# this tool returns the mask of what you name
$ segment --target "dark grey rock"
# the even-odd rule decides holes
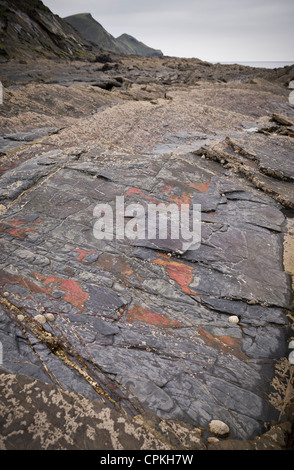
[[[60,386],[80,404],[77,393],[83,394],[83,402],[101,404],[101,387],[107,397],[102,420],[96,419],[90,424],[83,410],[84,422],[76,421],[85,448],[106,444],[119,449],[132,444],[114,436],[124,436],[132,415],[157,414],[150,422],[157,431],[171,420],[184,423],[183,435],[195,436],[194,446],[201,449],[208,434],[208,423],[215,418],[226,422],[231,430],[232,447],[237,446],[235,439],[247,440],[239,447],[258,448],[267,444],[252,440],[266,430],[265,423],[278,420],[285,398],[282,392],[285,384],[278,383],[280,397],[273,401],[272,388],[276,365],[288,356],[287,341],[290,323],[287,313],[291,303],[291,279],[283,264],[283,246],[288,214],[284,210],[292,201],[291,136],[249,133],[242,126],[242,122],[268,122],[274,108],[280,112],[285,105],[285,90],[275,83],[267,83],[267,101],[257,84],[243,83],[223,81],[215,94],[213,81],[239,76],[240,71],[221,72],[221,67],[198,63],[192,71],[190,62],[166,58],[166,64],[149,62],[143,74],[136,66],[136,57],[131,64],[123,59],[105,75],[92,64],[57,64],[46,78],[52,91],[54,82],[64,85],[61,92],[72,100],[59,119],[53,112],[49,122],[71,119],[69,127],[30,145],[40,129],[15,135],[1,141],[26,145],[2,157],[5,164],[0,182],[2,202],[0,287],[1,293],[0,340],[3,347],[3,368],[19,377],[3,376],[6,417],[11,403],[5,387],[9,383],[20,411],[24,402],[34,419],[39,416],[33,401],[29,404],[21,386],[21,402],[17,397],[18,383],[28,392],[36,387],[27,377],[40,380],[39,387],[47,401],[36,399],[36,405],[54,419],[56,447],[76,447],[77,436],[73,430],[59,434],[63,411],[52,402],[52,386]],[[151,203],[202,205],[201,246],[184,248],[181,239],[121,239],[97,240],[93,233],[95,207],[99,202],[114,206],[117,195],[124,196],[126,205],[138,203],[145,208]],[[42,443],[30,438],[31,421],[22,415],[22,442],[8,425],[4,446],[50,447],[46,434]],[[15,73],[5,70],[5,76],[16,83],[23,92],[27,72]],[[128,410],[127,421],[108,422],[106,418],[122,407]],[[35,324],[36,315],[54,314],[54,322]],[[110,87],[116,80],[120,85],[112,92],[92,87],[95,81]],[[134,445],[139,447],[150,445],[140,435]],[[200,78],[209,76],[210,83],[197,84]],[[230,315],[238,316],[238,324],[229,323]],[[213,106],[208,105],[208,96],[214,92]],[[108,423],[114,431],[110,437],[105,430]],[[123,213],[125,224],[135,218]],[[195,426],[201,426],[204,436],[195,431]],[[173,80],[180,85],[167,90]],[[184,82],[192,85],[187,93]]]
[[[4,139],[6,139],[14,141],[20,141],[29,142],[45,136],[49,134],[55,133],[60,130],[60,128],[50,127],[45,127],[41,128],[32,130],[34,131],[28,132],[20,132],[8,134],[4,135]]]

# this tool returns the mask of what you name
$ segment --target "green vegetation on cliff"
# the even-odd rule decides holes
[[[124,35],[119,36],[116,40],[121,46],[126,48],[126,49],[131,51],[130,53],[134,55],[149,56],[161,56],[163,55],[161,51],[160,50],[156,50],[147,46],[143,43],[139,41],[135,38],[127,34],[122,34]]]
[[[124,34],[117,38],[115,38],[108,32],[105,29],[101,24],[94,19],[90,13],[82,13],[70,16],[63,19],[78,31],[83,38],[94,43],[102,48],[113,52],[130,55],[149,56],[161,56],[163,55],[161,51],[149,47],[130,35]]]

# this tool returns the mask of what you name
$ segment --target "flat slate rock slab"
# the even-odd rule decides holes
[[[61,156],[49,165],[43,166],[37,157],[4,174],[5,198],[11,204],[2,219],[1,230],[2,234],[1,291],[8,293],[7,300],[20,308],[23,315],[38,323],[37,314],[52,313],[55,321],[45,323],[42,327],[70,347],[84,364],[94,363],[98,370],[98,381],[102,380],[108,390],[113,379],[127,397],[130,391],[142,405],[163,417],[171,417],[202,426],[216,416],[229,424],[232,436],[246,438],[262,431],[264,421],[277,415],[262,391],[269,384],[275,360],[286,353],[286,317],[282,311],[290,296],[289,281],[280,264],[284,217],[276,203],[243,184],[231,200],[225,196],[233,194],[234,178],[213,176],[198,167],[197,160],[187,163],[187,174],[200,172],[194,183],[180,183],[162,170],[153,173],[153,186],[161,188],[150,193],[150,174],[141,174],[140,188],[130,188],[131,169],[124,186],[122,166],[123,158],[116,157],[116,165],[108,176],[91,162],[73,163]],[[92,212],[96,204],[110,200],[117,194],[124,194],[126,203],[136,202],[146,206],[150,199],[158,201],[157,197],[166,202],[202,198],[206,193],[208,206],[202,214],[202,246],[197,250],[188,250],[177,256],[173,255],[173,239],[163,250],[160,246],[128,240],[97,240],[92,233],[95,220]],[[96,394],[88,381],[79,378],[78,372],[69,368],[37,338],[30,338],[33,348],[26,344],[26,336],[31,327],[3,304],[1,336],[4,352],[3,366],[12,372],[23,373],[45,381],[51,376],[64,387],[94,398]],[[20,174],[26,175],[23,168],[28,168],[28,179],[21,177],[22,187],[17,192],[6,183],[12,181]],[[229,322],[229,315],[238,313],[239,323],[235,326]],[[158,165],[157,158],[148,156],[148,164]],[[120,174],[120,183],[113,183],[118,170]],[[185,164],[180,160],[182,171],[185,176]],[[226,302],[226,311],[220,302]]]
[[[284,211],[290,198],[277,190],[278,199],[265,185],[259,188],[254,179],[247,178],[233,163],[243,166],[243,158],[254,163],[253,171],[259,182],[263,176],[281,187],[292,184],[290,165],[283,180],[276,150],[275,174],[262,172],[257,159],[268,169],[272,136],[258,136],[250,140],[240,126],[246,116],[229,112],[212,135],[214,108],[203,110],[201,129],[187,131],[188,116],[182,112],[189,103],[192,117],[198,114],[200,94],[194,90],[194,105],[187,93],[176,90],[171,108],[165,99],[157,105],[134,101],[112,107],[91,118],[81,120],[80,125],[50,136],[39,145],[28,146],[25,161],[5,172],[0,180],[1,209],[0,314],[0,340],[3,347],[3,367],[6,371],[57,385],[70,392],[81,394],[89,399],[102,401],[112,409],[124,409],[131,417],[149,410],[161,418],[178,420],[207,430],[210,420],[219,419],[229,425],[231,438],[251,439],[265,431],[265,423],[278,419],[287,398],[283,396],[283,386],[274,389],[273,382],[277,361],[286,381],[289,371],[286,361],[290,324],[288,313],[291,306],[291,277],[283,269],[283,241],[288,225]],[[116,223],[120,219],[124,228],[132,226],[135,232],[134,216],[127,209],[131,205],[142,208],[142,222],[150,205],[161,204],[177,206],[201,205],[201,245],[196,250],[181,246],[169,235],[166,240],[121,236]],[[96,239],[97,204],[114,215],[114,236]],[[173,131],[163,125],[177,109],[181,110]],[[266,139],[267,151],[260,159],[260,139]],[[136,142],[140,143],[142,151],[134,152]],[[154,140],[149,137],[157,126],[158,130]],[[285,153],[292,148],[288,137]],[[125,204],[117,210],[117,198]],[[233,131],[230,126],[235,118],[237,123]],[[111,223],[104,234],[111,233]]]
[[[79,394],[58,389],[52,384],[44,383],[26,376],[7,373],[1,369],[0,374],[1,406],[0,429],[0,450],[101,450],[100,463],[105,464],[109,458],[112,463],[122,463],[130,465],[135,458],[131,451],[138,451],[141,459],[145,456],[150,459],[149,451],[194,451],[215,449],[234,450],[282,450],[286,448],[291,430],[291,423],[287,422],[272,428],[256,440],[250,441],[226,439],[218,440],[207,430],[205,435],[204,430],[177,420],[162,420],[153,413],[147,412],[132,418],[108,407],[95,400],[90,400]],[[122,453],[113,453],[107,454],[106,451],[126,451]],[[177,461],[183,456],[175,455],[173,459]],[[213,440],[210,443],[208,437]]]
[[[238,172],[251,182],[258,188],[269,194],[284,206],[291,209],[294,209],[293,170],[293,139],[287,136],[273,136],[254,134],[254,136],[243,135],[236,138],[228,138],[215,142],[211,142],[194,152],[200,155],[204,154],[209,158],[216,160]]]

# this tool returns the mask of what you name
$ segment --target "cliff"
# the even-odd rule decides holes
[[[27,1],[11,0],[10,1],[0,0],[0,60],[5,60],[13,58],[54,57],[74,59],[93,59],[101,50],[81,37],[68,23],[52,13],[40,0]]]
[[[113,37],[110,33],[106,31],[104,27],[94,19],[90,13],[81,13],[64,18],[64,20],[74,27],[80,34],[84,38],[98,45],[104,49],[121,54],[145,56],[161,56],[163,55],[161,51],[150,48],[130,35],[124,34],[117,38]]]

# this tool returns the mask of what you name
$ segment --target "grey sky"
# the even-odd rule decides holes
[[[139,40],[152,47],[161,49],[165,55],[184,57],[197,57],[203,60],[214,61],[289,61],[294,60],[294,0],[288,0],[124,0],[43,0],[44,4],[61,17],[84,12],[89,12],[111,34],[116,37],[123,33],[131,34]]]

